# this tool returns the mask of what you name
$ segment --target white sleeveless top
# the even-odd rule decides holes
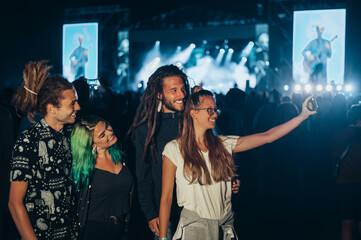
[[[178,140],[173,140],[166,145],[163,152],[163,156],[167,156],[174,164],[177,167],[176,172],[176,183],[177,189],[176,189],[178,205],[192,211],[196,212],[200,217],[210,219],[221,219],[231,210],[232,206],[231,204],[232,186],[231,180],[227,181],[221,181],[217,183],[213,182],[212,178],[212,185],[201,185],[197,183],[190,184],[183,174],[184,160],[181,154]],[[232,152],[235,147],[238,137],[239,136],[220,136],[221,139],[227,151],[232,154]],[[209,172],[211,172],[211,166],[209,161],[208,152],[201,152],[206,162]]]

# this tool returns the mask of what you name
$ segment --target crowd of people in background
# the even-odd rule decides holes
[[[311,116],[289,134],[269,144],[232,155],[235,165],[235,174],[240,182],[238,193],[232,195],[232,205],[235,213],[234,228],[239,239],[351,239],[352,235],[361,236],[361,95],[348,96],[337,92],[324,92],[315,94],[318,105],[317,114]],[[86,119],[91,115],[99,116],[93,121],[83,122],[83,128],[87,128],[93,133],[98,130],[109,138],[113,133],[119,146],[118,155],[110,151],[114,143],[99,143],[99,139],[89,137],[88,152],[94,154],[93,158],[89,157],[90,162],[97,158],[108,160],[103,162],[106,166],[88,166],[78,177],[79,185],[88,187],[93,184],[91,176],[98,181],[105,181],[100,176],[103,172],[93,170],[103,168],[117,174],[123,168],[130,172],[123,178],[127,180],[126,190],[133,195],[133,204],[127,202],[128,196],[120,201],[125,204],[109,210],[118,218],[108,221],[129,221],[126,225],[128,239],[154,239],[154,235],[164,234],[166,228],[159,229],[159,213],[161,193],[161,165],[154,158],[161,159],[162,151],[151,152],[158,147],[163,149],[167,142],[153,137],[155,131],[160,129],[157,118],[167,118],[166,114],[159,115],[156,100],[160,101],[165,94],[161,85],[155,83],[152,93],[128,91],[121,93],[113,92],[106,79],[100,78],[100,85],[98,89],[89,86],[85,78],[81,77],[72,83],[77,94],[79,107],[75,119]],[[217,135],[227,135],[246,136],[267,131],[296,117],[301,113],[304,100],[308,97],[309,93],[293,93],[287,96],[274,89],[260,92],[256,89],[246,92],[236,87],[231,89],[225,94],[215,93],[215,109],[221,109],[213,131]],[[13,104],[15,92],[12,88],[1,89],[1,103],[0,110],[2,122],[0,134],[1,174],[1,206],[0,231],[3,239],[16,239],[20,236],[8,209],[10,161],[16,138],[24,139],[24,130],[34,125],[26,115],[20,113]],[[46,124],[40,120],[49,109],[45,109],[41,117],[38,113],[30,117],[39,124],[38,128],[47,128]],[[91,221],[85,223],[86,234],[95,235],[90,231],[102,227]],[[173,76],[188,77],[178,69],[173,69],[176,73],[154,76],[162,79]],[[180,114],[183,109],[171,108],[169,113]],[[167,132],[167,140],[173,140],[178,135]],[[149,164],[139,169],[139,164],[144,163],[144,159],[149,159]],[[92,213],[86,212],[94,218],[99,217],[99,212]],[[12,168],[12,178],[20,177]],[[178,126],[178,119],[167,127]],[[155,99],[148,99],[144,106],[145,96],[151,96]],[[135,137],[135,146],[131,136],[133,130]],[[186,82],[185,91],[189,91],[190,86]],[[35,94],[23,89],[30,96]],[[98,188],[93,191],[105,191]],[[139,188],[150,193],[145,194]],[[124,235],[123,226],[120,235]],[[81,123],[75,126],[81,128]],[[173,233],[177,226],[173,226]]]

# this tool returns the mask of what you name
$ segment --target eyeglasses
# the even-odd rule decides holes
[[[193,109],[196,110],[207,110],[207,113],[211,116],[215,113],[218,115],[220,115],[221,111],[220,109],[214,108],[202,108],[198,109]]]

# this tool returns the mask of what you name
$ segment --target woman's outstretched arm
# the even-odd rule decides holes
[[[274,141],[284,136],[300,125],[301,123],[311,115],[317,113],[316,111],[312,111],[308,110],[307,105],[309,101],[312,96],[309,96],[304,102],[302,106],[302,111],[300,115],[294,118],[283,124],[277,126],[265,132],[261,133],[253,134],[248,136],[240,137],[238,139],[235,147],[234,152],[240,152],[252,149]]]

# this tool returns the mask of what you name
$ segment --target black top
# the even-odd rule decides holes
[[[88,214],[88,220],[97,221],[103,221],[111,216],[117,216],[131,212],[130,211],[130,195],[133,184],[133,180],[129,169],[123,166],[122,170],[117,174],[112,173],[108,171],[95,168],[93,174],[92,184],[92,188],[90,196],[90,200]]]
[[[156,162],[154,162],[150,154],[147,154],[144,163],[142,160],[144,144],[147,133],[147,121],[135,129],[136,155],[136,172],[139,202],[142,210],[148,222],[149,221],[158,217],[160,202],[162,184],[162,153],[164,148],[167,143],[179,136],[178,126],[180,115],[179,113],[158,113],[157,120],[157,126],[155,134],[157,152],[155,153]],[[170,221],[178,218],[175,209],[177,209],[177,202],[174,194]]]
[[[21,134],[18,138],[14,147],[11,164],[10,181],[19,181],[28,183],[26,194],[24,198],[24,204],[30,219],[31,224],[38,239],[70,239],[74,238],[74,218],[75,214],[74,201],[71,190],[72,184],[70,177],[69,178],[72,159],[70,148],[70,140],[71,126],[66,126],[58,132],[53,129],[42,118],[40,121]]]

